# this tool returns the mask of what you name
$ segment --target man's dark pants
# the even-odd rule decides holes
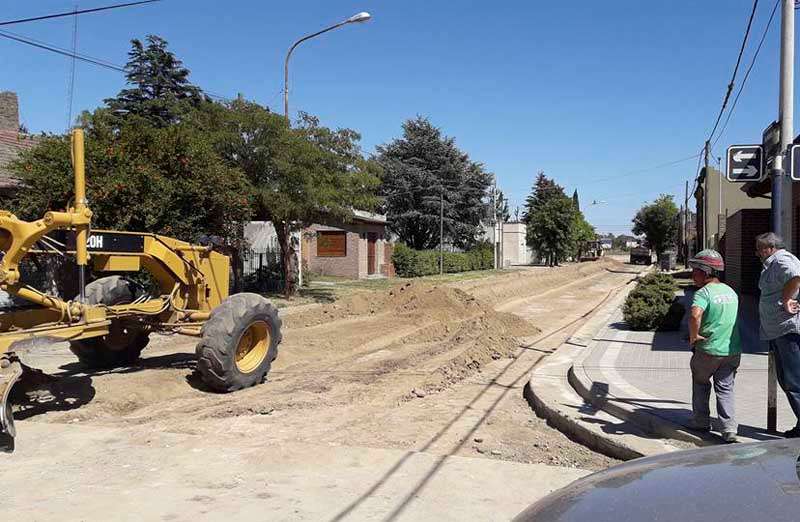
[[[791,333],[769,341],[770,348],[775,355],[777,380],[786,395],[791,408],[795,415],[799,419],[798,424],[800,426],[800,334]]]

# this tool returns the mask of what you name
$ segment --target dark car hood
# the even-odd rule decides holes
[[[775,521],[797,522],[800,518],[800,479],[797,466],[800,455],[800,439],[730,445],[671,453],[659,456],[638,459],[580,479],[537,502],[514,519],[519,521],[554,522],[581,521],[604,522],[651,521],[667,522],[714,521]]]

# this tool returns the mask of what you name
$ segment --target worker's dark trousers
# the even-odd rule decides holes
[[[800,334],[791,333],[769,341],[770,347],[775,356],[777,380],[786,395],[791,408],[797,418],[800,419]],[[800,426],[800,420],[797,425]]]
[[[720,356],[711,355],[697,348],[693,354],[690,364],[693,383],[692,403],[693,409],[693,419],[696,425],[710,425],[710,413],[709,402],[712,385],[710,381],[713,379],[713,386],[716,397],[716,406],[718,417],[722,425],[722,432],[737,433],[738,427],[735,417],[734,384],[735,376],[740,363],[740,355]]]

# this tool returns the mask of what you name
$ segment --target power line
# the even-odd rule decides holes
[[[582,184],[587,185],[630,176],[664,168],[674,165],[699,157],[702,154],[695,154],[690,156],[685,157],[661,164],[651,167],[631,171],[621,174],[602,178],[594,179]]]
[[[76,58],[73,56],[71,66],[71,71],[68,86],[68,116],[66,129],[69,130],[72,125],[72,116],[74,96],[74,90],[76,66]],[[78,17],[76,14],[73,19],[72,52],[74,56],[77,52],[77,31]],[[77,4],[75,7],[75,12],[77,12]]]
[[[766,25],[764,31],[740,85],[736,95],[719,134],[714,142],[714,146],[720,140],[730,120],[740,96],[744,88],[755,63],[767,35],[770,29],[776,12],[781,0],[776,0],[776,1]]]
[[[706,141],[711,141],[714,136],[731,95],[735,84],[735,80],[747,42],[758,3],[758,0],[754,0],[753,6],[750,15],[745,33],[740,48],[735,66],[729,84],[728,84],[721,108],[709,137]]]
[[[75,59],[118,72],[126,73],[125,67],[102,59],[75,52],[47,43],[28,37],[6,31],[0,31],[0,38],[6,38],[21,43],[52,52],[70,58]],[[212,98],[224,101],[231,101],[232,98],[204,90],[203,93]]]
[[[103,60],[76,53],[26,37],[21,36],[16,34],[4,31],[0,31],[0,37],[6,38],[12,40],[45,50],[59,54],[66,57],[73,58],[102,67],[120,72],[125,72],[124,68]]]
[[[139,1],[113,5],[77,11],[73,11],[20,19],[0,22],[0,26],[4,26],[9,25],[29,22],[71,16],[121,8],[152,3],[162,1],[160,0],[142,0]]]

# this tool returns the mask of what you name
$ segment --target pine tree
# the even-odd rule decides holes
[[[457,247],[468,248],[476,243],[482,230],[481,226],[491,215],[491,203],[488,190],[492,179],[482,165],[471,160],[467,154],[457,148],[453,138],[445,136],[423,116],[403,123],[403,136],[377,148],[377,160],[384,170],[381,191],[385,198],[383,209],[389,220],[389,226],[402,242],[415,249],[431,249],[439,244],[440,213],[442,204],[444,208],[444,240]]]
[[[129,60],[125,67],[127,83],[133,87],[123,89],[116,97],[104,100],[111,112],[118,118],[124,118],[130,115],[136,115],[144,118],[157,127],[163,127],[178,122],[190,109],[198,107],[204,100],[201,89],[189,82],[190,72],[174,54],[167,49],[167,41],[155,35],[147,35],[146,46],[138,39],[131,40],[132,48],[128,54]]]

